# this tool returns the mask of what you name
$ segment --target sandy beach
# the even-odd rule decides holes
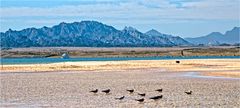
[[[117,61],[95,62],[72,62],[47,64],[25,65],[4,65],[1,71],[0,78],[1,82],[0,107],[43,107],[48,108],[55,107],[59,108],[72,107],[82,107],[93,108],[97,107],[108,108],[116,107],[125,108],[138,108],[145,107],[149,108],[170,107],[217,107],[236,108],[240,106],[240,64],[239,59],[214,59],[210,60],[206,59],[202,59],[192,60],[180,60],[179,64],[174,61],[176,60],[158,60],[136,61]],[[106,89],[111,89],[111,93],[107,95],[101,92],[95,94],[88,92],[95,89],[103,90]],[[148,98],[158,95],[163,95],[163,98],[157,101],[151,100]],[[135,89],[136,93],[130,94],[125,89]],[[192,95],[188,95],[183,92],[191,90],[193,91]],[[113,98],[124,96],[126,97],[120,101]],[[145,102],[141,103],[134,100],[144,98]],[[153,91],[160,88],[164,89],[161,93]],[[136,94],[139,93],[146,93],[145,98]]]
[[[143,60],[115,61],[94,61],[72,62],[53,63],[45,64],[26,64],[18,65],[20,64],[14,65],[3,65],[1,68],[1,72],[41,72],[62,71],[100,71],[98,72],[107,71],[124,71],[127,69],[141,69],[156,68],[160,68],[167,71],[174,72],[200,72],[204,75],[213,75],[229,77],[240,77],[240,59],[186,59],[184,60],[180,60],[179,59],[180,63],[176,63],[176,60]]]

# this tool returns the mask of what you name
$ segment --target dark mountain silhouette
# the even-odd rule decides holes
[[[209,44],[216,45],[225,43],[230,44],[240,43],[240,37],[239,33],[240,31],[240,27],[234,27],[232,30],[228,31],[224,34],[222,34],[218,32],[213,32],[205,36],[194,38],[186,38],[184,39],[192,43],[197,44]]]
[[[18,31],[15,31],[10,29],[4,33],[1,32],[1,47],[43,47],[48,46],[52,47],[57,46],[73,46],[96,47],[145,47],[166,46],[189,45],[191,45],[183,39],[179,37],[175,37],[170,35],[162,34],[156,31],[155,35],[152,30],[146,33],[142,33],[132,27],[126,27],[122,30],[118,30],[111,26],[106,25],[96,21],[80,21],[82,22],[66,23],[63,22],[58,25],[51,27],[43,27],[38,29],[34,28],[29,28]]]
[[[189,45],[189,42],[185,40],[178,36],[174,36],[166,34],[163,34],[159,32],[156,30],[153,29],[145,33],[146,35],[153,36],[161,37],[171,42],[172,43],[174,43],[176,45]]]

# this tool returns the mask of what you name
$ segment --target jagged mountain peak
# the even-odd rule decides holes
[[[235,27],[230,31],[240,30],[240,27]]]
[[[145,34],[154,36],[159,35],[164,35],[158,31],[154,29],[150,29],[152,30],[147,31]]]
[[[139,31],[135,28],[130,26],[125,26],[123,30],[126,31]]]
[[[213,32],[207,35],[209,36],[213,36],[217,35],[222,36],[223,34],[219,32]]]
[[[62,22],[58,25],[66,25],[68,23],[64,22]]]
[[[160,32],[154,29],[152,29],[146,32],[147,33],[160,33]]]
[[[238,34],[239,35],[240,31],[240,27],[234,27],[232,30],[226,31],[225,35],[227,35],[233,33]],[[239,37],[239,38],[240,38],[240,37]]]
[[[239,32],[240,34],[240,29],[239,27],[235,27],[229,31],[225,31],[227,32],[224,34],[217,32],[213,32],[205,36],[198,37],[194,38],[184,38],[188,41],[195,44],[206,44],[213,43],[211,44],[216,45],[225,43],[232,44],[239,43],[240,41],[240,37]]]
[[[166,34],[163,34],[154,29],[152,29],[150,30],[144,34],[151,36],[156,36],[161,37],[167,39],[171,42],[177,45],[190,45],[190,43],[178,36],[174,36]]]
[[[102,24],[102,23],[97,21],[91,20],[85,20],[80,22],[81,23],[93,23],[98,24]]]
[[[13,31],[10,27],[8,30],[9,32]]]
[[[111,26],[95,21],[83,21],[79,22],[75,22],[71,23],[61,22],[60,24],[50,27],[43,27],[38,29],[36,28],[28,28],[18,31],[7,31],[10,33],[2,33],[1,36],[2,43],[1,44],[2,47],[16,47],[37,46],[41,47],[48,46],[73,46],[96,47],[117,47],[115,46],[122,47],[146,47],[167,46],[171,46],[180,45],[183,41],[178,42],[178,39],[169,38],[158,36],[150,36],[143,33],[132,27],[125,27],[124,30],[118,30]],[[189,44],[184,42],[183,44]]]

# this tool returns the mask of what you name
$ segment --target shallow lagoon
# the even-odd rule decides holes
[[[164,56],[162,57],[100,57],[82,58],[71,58],[67,59],[57,58],[4,58],[0,59],[2,64],[37,64],[50,63],[67,62],[71,62],[88,61],[116,61],[133,60],[163,60],[180,59],[240,59],[240,56],[185,56],[187,57],[183,56]]]

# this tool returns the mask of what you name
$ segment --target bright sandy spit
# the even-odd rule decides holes
[[[180,64],[178,64],[173,60],[160,60],[138,61],[117,61],[95,62],[72,62],[47,64],[27,65],[4,65],[0,73],[0,98],[0,107],[15,108],[30,108],[34,107],[47,108],[160,108],[165,107],[169,108],[176,107],[184,108],[188,107],[207,108],[217,107],[226,108],[238,108],[240,105],[240,63],[239,59],[192,59],[190,60],[180,60]],[[208,78],[200,77],[192,77],[187,75],[197,72],[202,76],[221,76]],[[151,96],[163,95],[163,98],[157,101],[149,99]],[[106,89],[111,89],[111,93],[107,95],[100,91]],[[95,89],[100,89],[97,94],[90,93],[89,91]],[[134,100],[142,98],[146,99],[142,104]],[[129,94],[125,89],[134,89],[135,93]],[[183,92],[191,90],[193,91],[192,95],[188,95]],[[146,93],[146,97],[140,97],[137,93]],[[116,97],[120,97],[125,96],[124,100],[115,100]],[[160,88],[164,89],[161,93],[153,91]]]
[[[119,70],[119,71],[127,69],[138,69],[157,68],[161,68],[167,71],[176,72],[187,72],[185,71],[194,72],[202,72],[203,75],[219,76],[232,77],[240,77],[240,59],[192,59],[188,60],[180,60],[180,64],[179,64],[175,62],[177,60],[147,60],[125,61],[100,61],[68,62],[59,63],[41,64],[37,64],[15,65],[5,65],[1,68],[2,72],[36,72],[57,71],[72,71],[70,70],[79,71],[106,71]]]

